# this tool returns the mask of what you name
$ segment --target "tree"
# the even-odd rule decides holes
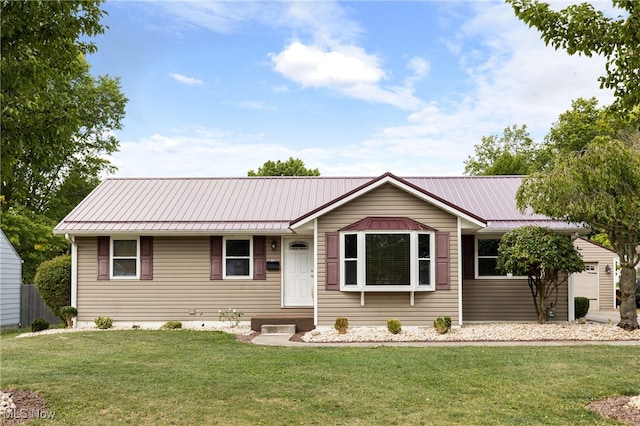
[[[465,175],[525,175],[531,173],[536,167],[537,162],[536,157],[540,149],[533,141],[526,129],[526,124],[520,127],[514,125],[504,129],[503,136],[492,135],[482,137],[480,144],[474,145],[475,157],[469,156],[465,162]]]
[[[517,205],[522,211],[529,206],[536,212],[554,218],[576,223],[585,223],[595,231],[605,233],[620,259],[621,265],[621,278],[620,283],[621,297],[620,314],[621,320],[618,325],[623,329],[632,330],[639,328],[635,303],[635,267],[640,260],[640,253],[636,250],[640,243],[640,131],[625,135],[626,140],[614,139],[599,135],[584,149],[559,158],[550,170],[537,173],[525,178],[517,193]]]
[[[5,208],[21,205],[35,212],[46,214],[50,200],[73,171],[79,176],[89,181],[112,168],[105,156],[116,151],[119,145],[111,131],[121,127],[126,99],[120,90],[119,80],[104,76],[95,78],[89,74],[89,66],[83,56],[95,51],[97,46],[87,39],[104,31],[99,21],[104,13],[99,7],[100,1],[71,2],[65,1],[13,1],[1,0],[1,65],[2,81],[0,101],[2,105],[1,131],[2,135],[1,162],[2,190],[6,203]]]
[[[71,255],[63,255],[44,262],[38,266],[34,281],[39,294],[45,303],[57,317],[66,322],[65,317],[61,311],[62,308],[70,305],[71,297]]]
[[[1,118],[0,181],[2,192],[2,228],[25,262],[23,276],[24,282],[31,282],[38,264],[68,250],[68,244],[61,238],[50,235],[54,226],[73,206],[96,186],[101,175],[114,169],[105,156],[116,151],[119,145],[112,131],[120,128],[127,100],[121,92],[119,80],[106,76],[92,77],[85,56],[96,51],[96,47],[90,38],[104,32],[100,19],[105,13],[99,8],[101,1],[16,1],[0,0],[0,71],[2,78],[0,89]]]
[[[279,160],[276,163],[270,160],[264,163],[264,164],[256,173],[253,169],[248,171],[248,176],[320,176],[320,173],[318,169],[307,169],[303,161],[297,158],[290,157],[287,161],[283,162]]]
[[[26,284],[33,283],[36,268],[43,262],[56,256],[68,252],[69,244],[64,238],[53,234],[52,229],[56,225],[56,221],[43,215],[35,213],[21,206],[16,206],[2,213],[2,228],[7,237],[21,257],[23,262],[22,282]]]
[[[551,44],[556,49],[564,49],[569,54],[583,54],[590,57],[594,54],[606,57],[606,75],[599,78],[601,87],[613,89],[615,98],[613,109],[625,117],[635,112],[637,121],[640,107],[640,48],[640,2],[627,0],[612,0],[612,4],[623,12],[616,18],[608,17],[588,3],[575,4],[558,11],[551,10],[549,4],[531,0],[506,0],[512,7],[517,17],[531,27],[538,29],[547,45]]]
[[[561,285],[567,282],[569,274],[584,271],[584,263],[568,237],[559,235],[547,227],[526,226],[507,232],[501,239],[498,251],[497,269],[504,273],[528,277],[528,283],[533,299],[539,323],[545,324],[550,310],[558,304],[558,290]]]

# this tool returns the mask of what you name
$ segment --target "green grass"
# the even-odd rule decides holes
[[[421,348],[397,347],[356,348],[352,347],[269,347],[236,342],[232,336],[221,333],[183,330],[147,331],[125,331],[82,332],[22,338],[15,338],[17,331],[0,334],[0,387],[38,391],[45,397],[56,418],[37,420],[30,424],[73,424],[192,425],[297,424],[315,425],[338,424],[362,425],[533,424],[616,424],[586,410],[584,406],[594,400],[611,396],[640,394],[640,358],[637,346],[526,347],[443,347]]]

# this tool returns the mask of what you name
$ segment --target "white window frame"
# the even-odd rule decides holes
[[[223,237],[223,250],[222,257],[223,279],[234,280],[241,280],[252,279],[253,275],[253,238],[249,236],[230,236],[228,237]],[[228,258],[226,253],[227,249],[226,242],[232,240],[230,241],[241,240],[245,240],[249,242],[249,254],[248,258],[249,264],[249,275],[227,275],[227,259],[246,259],[246,256],[229,256]]]
[[[110,279],[117,280],[132,280],[140,278],[140,237],[133,238],[126,236],[120,237],[116,236],[111,238],[110,237],[109,260],[109,267]],[[135,258],[136,262],[136,276],[124,276],[114,275],[114,260],[121,259],[133,259],[129,256],[114,256],[114,249],[115,241],[136,241],[136,254]]]
[[[474,243],[474,269],[475,279],[480,280],[485,280],[489,279],[494,280],[499,279],[526,279],[526,276],[515,276],[511,273],[500,275],[479,275],[479,265],[478,261],[479,257],[478,252],[479,248],[479,244],[478,240],[501,240],[502,235],[476,235]],[[484,258],[488,258],[490,256],[483,256]]]
[[[435,232],[429,231],[395,230],[391,231],[345,231],[340,233],[340,290],[347,292],[352,291],[363,292],[391,292],[424,291],[435,291],[435,281],[436,277],[435,270]],[[377,235],[386,234],[408,234],[410,238],[410,284],[406,285],[367,285],[365,281],[366,277],[366,234],[373,234]],[[357,258],[356,262],[357,276],[357,284],[345,285],[346,272],[345,263],[345,235],[357,235]],[[427,258],[418,258],[419,250],[419,241],[418,234],[429,235],[430,253],[430,285],[419,285],[419,261]]]

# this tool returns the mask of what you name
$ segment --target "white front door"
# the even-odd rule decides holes
[[[313,306],[313,286],[314,280],[313,275],[314,255],[312,239],[288,239],[284,240],[284,278],[283,299],[284,306],[291,307],[309,307]]]

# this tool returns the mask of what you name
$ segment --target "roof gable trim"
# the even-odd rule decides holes
[[[463,218],[481,227],[486,227],[486,220],[463,209],[409,182],[390,173],[386,173],[356,188],[292,221],[290,225],[292,229],[296,229],[325,214],[341,206],[346,204],[364,194],[385,184],[391,184],[455,216]]]

